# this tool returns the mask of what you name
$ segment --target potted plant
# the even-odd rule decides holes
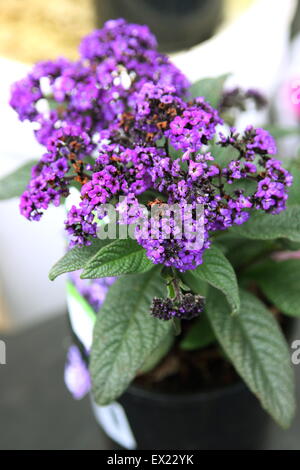
[[[256,90],[223,92],[226,76],[202,80],[192,85],[167,57],[156,50],[156,40],[147,27],[127,23],[121,19],[107,22],[104,27],[83,39],[80,48],[80,58],[76,63],[61,59],[37,64],[28,76],[13,86],[11,104],[21,119],[34,121],[36,138],[47,148],[39,163],[30,163],[2,181],[2,191],[7,197],[19,194],[22,186],[28,184],[20,199],[20,212],[30,220],[39,220],[50,204],[57,206],[67,202],[66,227],[69,249],[50,271],[51,280],[64,273],[74,273],[68,286],[70,303],[71,321],[82,356],[89,364],[96,414],[119,399],[134,435],[127,447],[152,448],[255,448],[265,415],[258,403],[283,427],[289,427],[295,411],[294,382],[289,349],[282,331],[288,328],[286,318],[299,316],[299,259],[280,260],[279,251],[295,252],[300,246],[299,164],[295,160],[288,171],[276,157],[276,142],[268,130],[251,126],[239,132],[232,125],[238,112],[242,112],[250,100],[260,107],[266,102]],[[69,357],[82,374],[81,391],[88,389],[90,376],[74,348]]]

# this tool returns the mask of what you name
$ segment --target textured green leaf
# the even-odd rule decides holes
[[[193,350],[203,348],[209,345],[214,342],[216,338],[213,330],[205,314],[202,314],[200,318],[196,320],[194,324],[189,330],[180,343],[180,347],[184,350]]]
[[[278,262],[270,260],[260,265],[250,273],[262,290],[265,295],[281,312],[293,316],[300,316],[300,259],[292,259]]]
[[[289,206],[296,205],[300,205],[300,163],[298,159],[294,160],[289,166],[288,164],[288,169],[292,175],[293,177],[293,183],[291,187],[289,189],[289,194],[287,204]]]
[[[213,143],[210,147],[210,151],[215,159],[215,163],[216,163],[223,168],[223,167],[227,166],[230,162],[231,161],[237,159],[239,155],[239,153],[237,150],[230,146],[226,147],[222,147],[222,146],[215,143]]]
[[[54,264],[49,273],[49,279],[53,280],[60,275],[65,273],[70,272],[81,269],[83,269],[89,260],[91,258],[102,248],[108,244],[112,240],[104,239],[106,240],[95,239],[90,246],[79,247],[75,247],[67,252],[58,262]]]
[[[189,287],[189,288],[194,294],[198,294],[204,297],[206,296],[208,288],[209,287],[207,283],[199,278],[199,277],[195,276],[194,271],[186,271],[182,273],[181,272],[180,276],[185,285]]]
[[[205,251],[203,258],[203,263],[193,270],[189,271],[189,274],[193,276],[196,280],[205,281],[214,287],[222,291],[226,296],[234,312],[239,311],[240,304],[238,286],[236,276],[232,266],[220,249],[213,245],[211,248]]]
[[[254,394],[258,397],[262,405],[283,428],[290,425],[295,412],[294,380],[289,351],[286,342],[275,318],[255,296],[243,290],[240,294],[241,302],[240,314],[235,316],[228,315],[229,307],[223,295],[216,290],[212,290],[207,301],[207,313],[217,338],[231,362]]]
[[[119,239],[114,241],[110,244],[102,249],[91,258],[86,265],[81,277],[84,279],[91,279],[112,276],[117,276],[127,274],[142,273],[150,270],[153,266],[153,264],[146,255],[145,249],[138,244],[135,240],[129,238],[124,240]]]
[[[38,162],[35,161],[30,161],[8,175],[4,176],[0,181],[0,200],[11,199],[9,198],[19,197],[25,190],[29,182],[31,175],[31,170],[33,166]]]
[[[252,214],[248,221],[242,225],[233,227],[230,229],[230,233],[252,239],[269,240],[279,238],[288,238],[289,240],[299,242],[300,240],[300,206],[296,206],[289,207],[284,211],[277,215],[267,214],[260,212]]]
[[[98,316],[94,331],[94,335],[90,367],[93,385],[93,394],[98,404],[105,405],[120,396],[134,378],[137,372],[142,367],[149,356],[161,343],[168,335],[173,323],[156,319],[151,315],[149,310],[153,297],[165,297],[166,290],[158,269],[156,268],[146,273],[120,278],[112,285],[102,308]]]
[[[147,373],[156,367],[160,362],[167,354],[173,345],[175,337],[174,334],[174,329],[170,329],[168,333],[163,339],[160,344],[156,347],[146,359],[144,363],[138,372],[139,375]]]
[[[197,81],[192,85],[190,90],[192,97],[204,97],[213,107],[217,107],[220,101],[224,87],[225,82],[229,76],[229,74],[225,74],[218,77],[212,78],[207,78],[201,79]]]

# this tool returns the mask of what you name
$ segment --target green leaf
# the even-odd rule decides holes
[[[230,229],[230,233],[252,239],[269,240],[279,238],[287,238],[292,241],[299,242],[300,240],[300,206],[292,206],[283,211],[279,215],[266,214],[262,212],[259,212],[252,214],[248,221],[242,225],[233,227]]]
[[[251,240],[243,238],[237,238],[230,248],[226,253],[226,255],[229,260],[235,268],[244,267],[248,266],[249,263],[262,257],[274,251],[274,246],[276,242],[261,240]]]
[[[278,139],[286,137],[293,135],[300,135],[300,132],[299,127],[282,127],[274,125],[270,125],[268,124],[262,127],[269,132],[275,139]]]
[[[184,284],[188,286],[191,291],[195,294],[198,294],[204,297],[206,296],[208,288],[208,284],[204,281],[199,278],[199,277],[195,276],[194,271],[186,271],[182,273],[180,273],[180,277],[184,283]]]
[[[183,151],[181,150],[177,150],[172,146],[169,144],[169,154],[173,160],[175,160],[181,157],[183,153]],[[180,163],[182,163],[181,160]]]
[[[124,240],[119,239],[114,241],[108,246],[104,247],[89,260],[84,269],[81,278],[86,279],[91,279],[112,276],[117,276],[126,274],[143,273],[149,270],[153,267],[153,264],[146,255],[145,249],[138,244],[135,240],[129,238]]]
[[[286,342],[275,318],[256,297],[245,291],[240,291],[241,307],[239,315],[234,316],[228,315],[229,307],[223,295],[213,289],[208,298],[206,311],[218,340],[237,371],[260,401],[262,405],[281,426],[286,428],[290,425],[295,412],[294,380],[289,351]]]
[[[250,196],[254,193],[256,192],[257,184],[257,182],[252,180],[242,179],[240,180],[234,180],[232,184],[226,183],[224,183],[224,190],[226,194],[232,195],[237,191],[238,191],[242,190],[244,195],[246,196]]]
[[[99,239],[95,239],[90,246],[79,247],[75,247],[67,252],[58,262],[54,264],[49,273],[49,279],[52,281],[60,275],[65,273],[70,272],[84,268],[85,266],[92,257],[111,241],[107,239],[103,240]]]
[[[230,146],[226,147],[222,147],[222,146],[215,143],[213,143],[210,147],[209,149],[215,159],[215,163],[216,163],[223,168],[229,164],[231,160],[235,160],[238,159],[239,153],[237,150]]]
[[[94,397],[98,404],[105,405],[119,397],[142,367],[149,356],[162,342],[168,335],[172,326],[171,322],[158,320],[151,315],[149,310],[153,297],[164,297],[166,293],[165,287],[158,269],[154,269],[146,273],[120,278],[112,285],[102,308],[99,314],[95,325],[90,367],[92,379]]]
[[[259,286],[267,298],[282,312],[288,315],[299,317],[300,315],[300,259],[292,259],[278,262],[270,260],[258,266],[248,273],[255,281]]]
[[[218,77],[212,78],[206,78],[196,81],[191,87],[190,91],[193,98],[200,97],[204,97],[213,107],[217,107],[220,101],[224,87],[225,82],[229,76],[229,74],[225,74]]]
[[[205,281],[214,287],[222,291],[226,296],[234,312],[238,312],[240,305],[238,286],[236,276],[232,266],[220,249],[213,245],[211,248],[205,251],[203,258],[203,263],[193,270],[189,271],[190,275],[194,276],[195,280]]]
[[[25,190],[30,180],[32,167],[38,162],[36,161],[30,161],[8,175],[4,176],[0,181],[0,200],[11,199],[9,198],[19,197]]]
[[[291,162],[287,169],[289,170],[293,177],[293,183],[291,187],[289,188],[288,195],[287,205],[290,206],[296,205],[300,205],[300,163],[298,159],[294,160],[296,161]]]
[[[193,350],[203,348],[208,346],[214,342],[216,338],[212,328],[209,321],[208,322],[207,316],[203,313],[199,319],[197,319],[193,326],[190,329],[180,343],[181,349],[186,350]]]
[[[164,356],[166,356],[169,351],[173,345],[175,337],[174,336],[174,332],[172,328],[168,333],[163,339],[159,345],[154,349],[145,361],[141,368],[139,369],[138,374],[145,374],[149,372],[155,368],[160,362]]]

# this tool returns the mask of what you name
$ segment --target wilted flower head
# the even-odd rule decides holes
[[[198,295],[194,295],[189,293],[183,295],[180,299],[174,299],[168,298],[164,299],[160,298],[154,298],[152,303],[151,312],[154,317],[164,320],[168,320],[176,318],[190,320],[195,317],[199,316],[203,310],[204,306],[204,298]]]

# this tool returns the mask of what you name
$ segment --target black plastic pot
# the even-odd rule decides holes
[[[117,401],[122,406],[125,419],[135,441],[137,450],[158,450],[162,449],[175,450],[253,450],[264,449],[265,437],[271,420],[258,401],[242,381],[231,385],[206,392],[202,391],[192,393],[172,394],[148,390],[132,384],[128,389]],[[285,336],[290,339],[294,328],[294,323],[293,319],[287,319],[284,325]],[[84,360],[88,362],[88,357],[79,339],[71,328],[73,340],[81,351]],[[116,441],[111,440],[110,449],[123,449]],[[117,418],[112,410],[111,418]]]
[[[256,398],[247,388],[244,382],[240,381],[235,384],[207,392],[201,392],[177,394],[164,393],[145,389],[133,384],[128,389],[117,401],[122,407],[138,449],[143,450],[148,449],[155,450],[159,449],[182,450],[219,450],[224,449],[237,450],[244,449],[251,450],[264,448],[264,439],[270,419],[264,411]],[[83,359],[88,362],[88,357],[81,342],[74,332],[71,327],[73,341],[80,349]],[[110,449],[122,449],[119,444],[111,439]]]
[[[119,400],[124,409],[131,428],[139,449],[203,450],[234,449],[259,449],[264,447],[264,438],[270,419],[262,409],[259,403],[242,382],[208,393],[203,392],[178,396],[153,392],[132,386],[128,390]]]
[[[95,0],[97,27],[101,27],[104,21],[121,17],[130,22],[142,24],[147,24],[156,36],[159,44],[159,49],[164,52],[170,52],[188,48],[201,42],[212,36],[216,28],[221,22],[223,15],[223,0],[110,0]]]

